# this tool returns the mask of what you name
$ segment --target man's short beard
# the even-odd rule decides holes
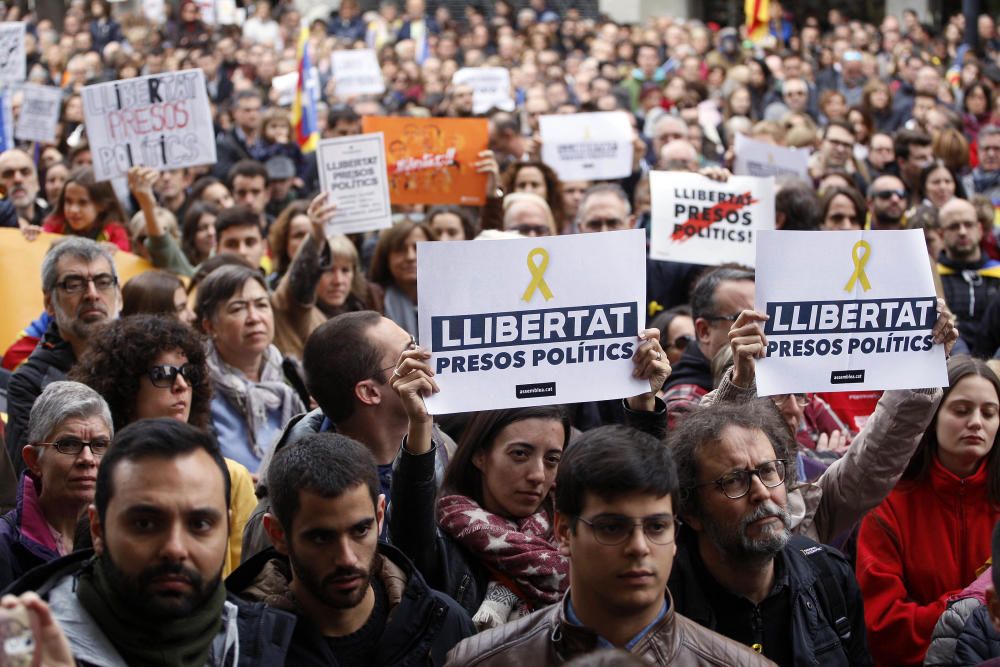
[[[308,590],[315,599],[330,608],[343,610],[356,608],[363,601],[371,585],[372,578],[378,575],[381,570],[381,561],[374,554],[372,560],[365,569],[359,568],[339,568],[332,573],[321,578],[307,565],[297,559],[293,550],[289,549],[289,560],[295,577],[300,583],[303,589]],[[332,595],[327,592],[328,583],[339,577],[357,575],[363,577],[363,584],[350,594]]]
[[[170,621],[184,618],[201,608],[222,583],[222,569],[206,584],[202,576],[196,571],[180,565],[164,563],[147,568],[134,577],[130,576],[120,569],[106,550],[99,557],[102,561],[111,587],[130,612],[139,612],[156,620]],[[151,594],[148,589],[153,579],[164,574],[178,574],[186,576],[190,582],[193,591],[185,595],[164,596]]]
[[[734,530],[710,519],[703,519],[707,536],[728,559],[734,562],[750,560],[770,560],[787,545],[790,535],[791,518],[788,510],[767,499],[757,506],[752,512],[741,519]],[[783,524],[779,529],[770,524],[763,527],[761,536],[753,538],[747,535],[747,529],[753,522],[772,516],[779,518]]]

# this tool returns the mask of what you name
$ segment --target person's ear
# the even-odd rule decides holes
[[[95,553],[102,556],[105,550],[105,545],[103,535],[103,528],[95,504],[90,504],[87,509],[92,543]]]
[[[699,342],[709,342],[711,331],[710,333],[711,326],[708,320],[701,318],[697,318],[694,323],[696,336]]]
[[[554,515],[554,533],[560,553],[565,556],[570,557],[571,555],[570,536],[572,519],[561,512],[556,511]]]
[[[201,322],[202,329],[207,337],[214,339],[215,333],[214,326],[210,318],[204,318]]]
[[[382,534],[385,516],[386,498],[384,494],[379,494],[376,505],[376,518],[378,535]]]
[[[54,290],[44,293],[43,299],[44,310],[50,317],[55,318],[55,311],[53,303],[53,298]]]
[[[41,479],[41,472],[40,463],[41,451],[38,447],[31,445],[25,445],[22,449],[22,458],[27,468],[36,478]]]
[[[485,449],[479,449],[473,454],[472,458],[472,462],[473,466],[477,468],[481,472],[483,472],[483,468],[484,466],[487,453]]]
[[[372,406],[380,405],[382,401],[382,397],[380,389],[372,379],[366,379],[355,384],[354,392],[355,398],[361,403],[365,405]]]
[[[283,555],[288,555],[287,537],[285,532],[279,521],[270,511],[264,514],[262,522],[265,532],[276,550]]]

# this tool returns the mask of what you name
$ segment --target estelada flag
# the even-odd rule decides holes
[[[478,154],[488,148],[488,121],[484,118],[460,119],[448,118],[375,117],[367,116],[363,118],[364,133],[384,132],[384,137],[391,204],[436,204],[481,205],[485,203],[487,175],[476,172],[474,164],[479,160]]]
[[[763,39],[768,35],[768,23],[770,19],[769,0],[745,0],[745,14],[747,38],[754,42],[758,42]]]
[[[297,51],[298,77],[291,113],[291,120],[297,143],[303,152],[315,151],[319,138],[317,111],[317,99],[318,95],[315,84],[316,80],[308,50],[308,37],[309,33],[306,28],[302,28],[299,38]]]

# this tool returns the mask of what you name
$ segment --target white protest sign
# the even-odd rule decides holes
[[[125,175],[132,165],[143,165],[161,169],[174,169],[216,162],[216,144],[203,71],[199,69],[165,73],[87,86],[82,91],[86,130],[93,157],[93,164],[96,180],[104,180]]]
[[[726,182],[716,181],[695,173],[653,171],[650,176],[652,219],[650,255],[652,259],[711,265],[734,263],[753,266],[755,261],[754,237],[760,229],[774,229],[774,205],[773,178],[732,177]]]
[[[773,177],[792,176],[811,182],[808,172],[809,151],[804,149],[784,147],[751,139],[742,134],[737,134],[734,148],[735,158],[733,174],[760,177],[775,176]]]
[[[165,0],[142,0],[141,4],[142,14],[146,19],[155,23],[166,23],[166,4]]]
[[[24,84],[21,88],[23,99],[20,112],[15,125],[15,137],[20,140],[50,143],[56,140],[57,129],[60,113],[62,97],[62,91],[59,87]]]
[[[374,94],[379,95],[385,92],[385,86],[382,74],[375,51],[371,49],[360,49],[358,50],[342,50],[334,51],[331,55],[332,74],[335,81],[335,93],[338,98],[342,99],[359,95]]]
[[[473,89],[473,114],[483,114],[495,107],[511,112],[515,106],[515,102],[511,95],[510,71],[503,67],[467,67],[459,70],[452,76],[452,84],[457,85],[467,85]]]
[[[625,112],[618,111],[540,116],[539,121],[542,143],[542,161],[554,169],[562,181],[595,180],[608,180],[628,177],[632,172],[633,149],[632,127]]]
[[[811,392],[940,387],[948,384],[943,345],[934,345],[931,332],[937,318],[935,291],[923,234],[920,230],[890,231],[765,231],[758,234],[755,309],[770,316],[764,328],[768,343],[767,357],[757,362],[756,381],[759,395]]]
[[[272,78],[271,85],[272,90],[276,92],[277,96],[277,104],[284,107],[291,106],[294,101],[299,75],[298,71],[293,71]]]
[[[0,84],[20,83],[26,79],[25,39],[26,31],[25,22],[2,22],[0,26]]]
[[[317,146],[317,161],[322,191],[331,193],[331,198],[337,205],[336,216],[324,226],[327,236],[337,233],[351,233],[388,228],[392,225],[392,217],[383,134],[380,132],[322,140]]]
[[[429,411],[434,414],[624,398],[649,391],[649,383],[632,377],[632,357],[640,342],[638,335],[643,326],[645,290],[645,240],[641,230],[550,237],[481,241],[428,242],[417,245],[420,344],[431,351],[435,380],[441,392],[425,399]]]

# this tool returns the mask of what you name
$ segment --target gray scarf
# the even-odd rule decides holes
[[[268,413],[276,410],[280,411],[280,422],[283,426],[297,413],[304,411],[304,407],[299,397],[291,387],[285,383],[282,368],[282,355],[274,345],[270,345],[264,353],[259,382],[249,381],[243,372],[229,365],[221,359],[214,344],[207,344],[207,363],[214,390],[223,396],[242,413],[247,422],[251,450],[258,459],[263,458],[268,443],[257,443],[257,435],[266,424]]]

